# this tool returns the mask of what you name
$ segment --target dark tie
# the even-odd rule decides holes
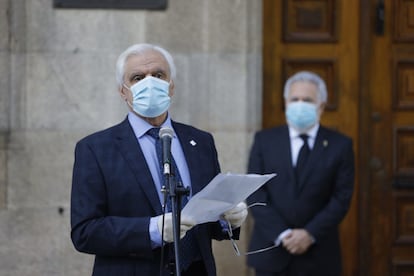
[[[200,257],[198,246],[193,231],[188,231],[183,239],[180,240],[180,257],[181,255],[180,264],[181,270],[184,270],[188,268],[192,261]],[[146,132],[155,139],[155,145],[160,169],[162,177],[162,181],[161,185],[164,186],[165,178],[163,174],[162,142],[159,135],[160,128],[152,128]],[[176,164],[172,155],[171,156],[172,170],[172,174],[175,178],[176,183],[182,183],[178,168]],[[171,211],[171,204],[170,197],[167,197],[167,207],[168,211]],[[182,206],[183,208],[188,201],[187,196],[183,195]]]
[[[295,170],[297,180],[298,178],[299,180],[300,175],[303,174],[303,171],[310,152],[310,149],[308,143],[308,135],[306,134],[302,134],[299,136],[303,141],[304,142],[299,152]]]
[[[165,187],[165,179],[163,167],[162,144],[162,142],[159,136],[159,134],[160,128],[152,128],[147,131],[147,134],[154,138],[155,140],[155,144],[156,152],[158,160],[159,168],[161,179],[161,187]],[[171,212],[171,202],[169,197],[167,197],[166,204],[167,210]]]

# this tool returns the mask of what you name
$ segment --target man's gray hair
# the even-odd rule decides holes
[[[284,89],[284,97],[286,101],[288,98],[290,89],[292,84],[298,81],[302,81],[314,83],[317,86],[318,90],[318,100],[322,103],[326,103],[327,101],[327,90],[325,82],[320,76],[312,72],[306,71],[300,71],[295,74],[288,79],[285,84]]]
[[[135,44],[129,47],[122,53],[120,55],[117,60],[116,65],[116,80],[120,88],[124,82],[125,64],[127,60],[130,56],[136,55],[140,55],[146,52],[151,51],[156,51],[160,53],[166,60],[169,66],[171,78],[174,81],[176,77],[176,69],[172,55],[168,51],[161,47],[156,45],[143,43],[141,44]]]

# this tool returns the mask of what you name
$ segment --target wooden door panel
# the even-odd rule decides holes
[[[395,0],[387,5],[392,8],[392,21],[394,22],[393,31],[393,37],[395,42],[407,42],[411,43],[414,42],[414,1],[410,0]]]
[[[366,116],[367,139],[362,143],[369,151],[368,160],[370,164],[368,178],[368,185],[360,191],[368,201],[360,204],[369,210],[363,216],[361,229],[367,229],[371,234],[365,236],[361,243],[367,249],[362,257],[367,275],[414,275],[414,138],[414,1],[390,0],[384,0],[384,33],[380,35],[368,31],[376,21],[367,21],[366,38],[362,38],[362,51],[368,54],[362,58],[361,70],[368,84],[365,92],[367,96],[365,103],[369,111],[361,116]],[[372,18],[373,12],[371,8],[379,3],[374,0],[367,0],[367,10],[360,15],[364,18]]]
[[[361,3],[361,26],[367,26],[361,30],[361,88],[364,95],[359,106],[367,108],[360,115],[362,137],[359,143],[368,150],[361,152],[361,172],[360,179],[368,184],[361,187],[361,243],[361,275],[414,275],[414,244],[412,237],[414,226],[414,173],[414,131],[413,84],[414,36],[413,21],[414,1],[384,0],[384,34],[377,34],[371,31],[375,28],[375,9],[380,1],[366,0]]]
[[[327,42],[337,42],[337,31],[338,21],[336,17],[338,5],[337,0],[313,1],[292,1],[284,0],[282,10],[283,8],[283,40],[286,42],[316,42],[320,43]]]

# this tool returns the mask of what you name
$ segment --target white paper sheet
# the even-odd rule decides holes
[[[264,175],[252,174],[242,174],[220,173],[203,189],[191,198],[190,200],[182,210],[181,216],[185,216],[190,218],[197,222],[197,224],[216,221],[220,219],[220,215],[225,212],[236,206],[239,202],[243,201],[251,194],[276,175],[277,174],[268,174]]]

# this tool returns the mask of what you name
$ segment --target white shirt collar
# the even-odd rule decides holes
[[[311,138],[315,139],[320,125],[319,123],[316,123],[314,126],[304,133],[301,133],[299,132],[294,128],[290,126],[288,126],[289,130],[289,134],[291,140],[292,139],[299,137],[300,134],[306,134]]]
[[[137,138],[141,138],[144,134],[145,135],[148,130],[154,127],[146,121],[132,112],[130,111],[128,114],[128,119],[130,123]],[[173,129],[170,116],[168,113],[166,120],[164,122],[160,127],[168,127],[172,129]],[[174,131],[174,135],[175,137],[175,133]]]

